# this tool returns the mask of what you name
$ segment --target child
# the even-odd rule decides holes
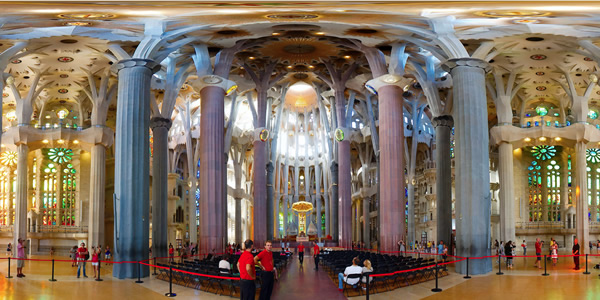
[[[107,244],[105,252],[105,261],[109,261],[111,257],[111,252],[109,247]],[[105,264],[108,265],[108,263]]]

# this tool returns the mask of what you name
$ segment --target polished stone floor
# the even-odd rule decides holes
[[[589,265],[590,275],[583,275],[581,271],[572,270],[573,264],[571,258],[561,258],[557,266],[548,265],[549,277],[540,276],[544,271],[533,267],[534,258],[516,258],[514,270],[503,270],[504,275],[495,275],[495,271],[485,276],[475,276],[471,279],[463,279],[461,275],[451,272],[449,276],[440,279],[439,286],[444,290],[440,293],[430,292],[436,282],[430,281],[384,293],[371,295],[372,300],[390,299],[479,299],[483,297],[487,300],[492,299],[600,299],[600,272],[592,267],[600,261],[600,257],[591,257]],[[168,292],[168,283],[154,278],[144,278],[144,283],[138,285],[132,280],[117,280],[110,277],[111,267],[103,265],[102,276],[105,281],[97,282],[92,279],[93,270],[88,269],[88,278],[76,279],[76,269],[68,262],[57,262],[55,268],[57,282],[50,282],[51,262],[27,262],[24,271],[27,277],[7,279],[7,259],[0,262],[0,294],[2,299],[123,299],[134,300],[165,299],[164,293]],[[337,290],[335,285],[322,270],[318,273],[313,270],[314,265],[311,258],[307,256],[303,268],[299,267],[296,256],[276,285],[272,299],[305,299],[309,300],[326,299],[345,299]],[[180,286],[173,285],[173,290],[177,295],[176,299],[227,299],[227,296],[219,296]],[[12,260],[11,275],[16,275],[16,262]],[[364,295],[352,299],[365,299]],[[36,256],[32,258],[48,258]]]

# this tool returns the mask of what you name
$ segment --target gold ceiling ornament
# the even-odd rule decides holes
[[[305,201],[299,201],[292,204],[292,210],[293,210],[300,213],[305,213],[310,211],[314,208],[313,207],[312,203]]]
[[[475,15],[492,18],[514,18],[535,17],[545,17],[551,15],[551,12],[543,11],[523,11],[501,10],[495,10],[493,11],[483,11],[475,12]]]
[[[17,161],[17,153],[13,151],[6,151],[1,153],[0,156],[0,163],[1,163],[5,166],[12,166],[16,165]]]
[[[322,57],[337,56],[340,49],[336,48],[333,44],[327,41],[320,41],[315,38],[309,38],[297,37],[295,38],[285,39],[268,44],[258,51],[261,51],[262,55],[271,57],[273,59],[278,59],[282,61],[289,61],[290,64],[305,64],[310,63],[314,60],[317,61]]]
[[[81,12],[83,13],[77,13],[59,14],[58,16],[59,18],[68,19],[96,20],[111,19],[118,17],[116,16],[118,15],[107,13],[87,13]]]
[[[283,13],[281,14],[273,14],[265,15],[265,19],[276,20],[280,21],[283,20],[295,21],[306,20],[311,20],[309,21],[315,20],[321,18],[321,16],[317,14],[313,14],[291,13]]]

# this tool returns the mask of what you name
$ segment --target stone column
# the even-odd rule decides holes
[[[335,241],[339,241],[339,237],[338,210],[338,204],[339,206],[338,197],[338,165],[336,162],[332,162],[330,167],[331,171],[331,183],[330,214],[331,212],[330,221],[331,235]]]
[[[514,207],[515,203],[514,190],[515,189],[514,182],[513,159],[513,148],[512,144],[503,142],[499,146],[499,169],[498,167],[500,189],[499,193],[500,199],[500,239],[504,241],[515,241],[515,211]]]
[[[452,180],[451,157],[451,130],[455,123],[451,115],[443,115],[433,118],[433,125],[435,126],[436,136],[436,187],[437,241],[442,240],[451,248],[452,238]]]
[[[542,188],[541,195],[542,199],[541,203],[542,207],[542,216],[540,221],[544,222],[548,221],[548,207],[549,209],[548,202],[548,188],[546,183],[547,183],[548,176],[546,172],[544,171],[545,172],[541,172],[542,180]],[[587,176],[586,178],[586,186],[587,184]]]
[[[575,176],[576,180],[575,193],[576,223],[576,237],[578,238],[578,242],[580,246],[580,254],[588,253],[589,233],[588,204],[586,159],[586,143],[582,141],[578,141],[575,146],[576,156]]]
[[[266,224],[267,230],[266,235],[266,239],[272,241],[275,229],[275,224],[274,207],[274,185],[273,187],[274,179],[274,167],[272,162],[268,162],[266,168],[266,181],[267,179],[266,190],[267,194],[266,201],[266,214],[267,212]]]
[[[201,115],[202,115],[200,127],[201,132],[200,137],[201,148],[200,155],[200,175],[201,223],[200,246],[202,250],[201,253],[209,253],[214,250],[218,253],[222,252],[223,248],[222,240],[224,230],[221,217],[224,212],[222,205],[224,195],[222,187],[223,182],[224,152],[224,100],[225,92],[222,87],[214,86],[206,86],[201,91]]]
[[[569,224],[567,214],[567,210],[569,205],[568,200],[569,193],[568,178],[568,154],[564,150],[560,158],[561,162],[560,181],[560,186],[561,216],[561,220],[563,224],[563,228],[569,228],[568,225]],[[525,217],[521,220],[526,223],[529,219],[528,216],[528,209],[525,209]],[[528,205],[523,205],[528,208]]]
[[[360,202],[357,202],[357,219],[357,241],[360,242],[364,241],[363,238],[363,227],[361,222],[360,221],[361,217],[364,215],[363,212],[363,207],[362,203],[366,202],[365,201],[364,197]]]
[[[238,243],[242,243],[242,227],[241,208],[241,204],[242,198],[235,198],[235,242]]]
[[[352,207],[351,190],[351,173],[350,150],[350,142],[348,138],[343,139],[345,140],[338,142],[338,184],[338,197],[333,199],[338,203],[338,233],[339,241],[338,246],[343,247],[350,248],[352,243],[352,215],[351,211]],[[346,127],[345,106],[345,102],[344,89],[337,89],[335,92],[338,127]],[[348,103],[348,105],[353,105],[353,103]]]
[[[26,240],[27,238],[27,213],[28,191],[28,155],[29,149],[27,144],[23,143],[17,145],[17,176],[16,205],[13,235],[13,252],[15,255],[19,238]]]
[[[90,183],[90,197],[89,210],[88,233],[88,245],[90,246],[105,245],[105,233],[104,229],[105,213],[105,188],[106,190],[105,177],[106,151],[104,145],[100,144],[95,144],[91,149]]]
[[[118,62],[118,92],[115,152],[115,182],[114,186],[116,202],[115,211],[115,261],[140,261],[148,258],[149,232],[149,130],[150,112],[150,85],[152,74],[160,69],[160,65],[149,59],[128,59]],[[116,264],[113,268],[113,276],[121,279],[138,277],[139,267],[135,264]],[[146,277],[149,273],[148,266],[143,266],[141,276]]]
[[[490,220],[491,208],[489,170],[489,155],[488,148],[489,142],[485,82],[485,74],[489,66],[487,62],[481,60],[468,58],[448,60],[443,66],[445,70],[451,73],[454,85],[453,94],[455,128],[456,178],[456,209],[457,255],[464,257],[477,257],[486,256],[491,253],[490,242],[491,237]],[[471,260],[469,273],[474,275],[487,273],[492,270],[491,258]],[[458,273],[466,273],[466,263],[461,262],[456,267]]]
[[[357,215],[356,204],[354,203],[352,203],[350,208],[351,212],[351,228],[350,226],[351,232],[351,236],[350,243],[356,240],[357,233],[357,229],[358,225],[356,221],[357,221]]]
[[[400,87],[393,85],[387,85],[379,88],[378,92],[379,96],[379,123],[380,149],[380,193],[379,238],[380,250],[387,251],[397,251],[397,242],[403,238],[405,231],[405,211],[403,203],[404,195],[404,139],[403,104],[404,100],[402,96],[403,91]]]
[[[371,197],[365,197],[362,202],[362,206],[363,218],[364,221],[363,226],[363,240],[367,249],[371,249],[370,242],[370,211],[369,206],[371,199]]]
[[[151,120],[150,124],[153,134],[154,144],[153,148],[152,167],[152,252],[154,257],[164,257],[168,255],[168,160],[168,133],[171,126],[171,120],[166,118],[156,117]],[[194,224],[196,222],[190,222],[190,226]]]
[[[62,175],[62,171],[63,169],[61,164],[56,163],[56,170],[57,170],[55,182],[56,186],[56,206],[55,210],[56,214],[56,226],[62,226],[63,206],[63,194]]]

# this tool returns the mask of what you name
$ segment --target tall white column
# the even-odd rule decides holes
[[[456,172],[456,209],[457,255],[464,257],[480,257],[489,255],[491,251],[490,245],[491,233],[490,225],[491,209],[489,170],[489,140],[485,83],[485,77],[486,69],[490,67],[487,62],[481,60],[468,58],[448,60],[444,65],[445,70],[451,72],[454,86],[453,90],[455,130]],[[469,274],[484,274],[492,270],[491,259],[471,260]],[[456,268],[459,273],[466,273],[466,263],[459,263]]]
[[[105,178],[106,151],[103,144],[95,144],[91,149],[90,183],[90,191],[88,231],[88,246],[93,246],[104,245],[105,243],[104,239],[105,235],[104,227],[105,209],[105,188],[106,190]]]
[[[367,249],[371,249],[370,240],[370,206],[371,197],[367,197],[363,199],[362,203],[363,209],[362,207],[363,219],[364,223],[363,224],[363,240]]]
[[[148,258],[149,232],[149,130],[150,112],[150,85],[152,74],[160,69],[160,65],[151,60],[145,59],[127,59],[118,62],[118,91],[115,152],[115,182],[114,186],[116,202],[115,209],[115,240],[114,247],[115,261],[140,261]],[[137,264],[115,264],[113,268],[113,276],[120,279],[137,277],[140,270]],[[149,273],[148,267],[141,267],[141,276],[146,277]]]
[[[27,144],[22,143],[17,145],[17,179],[16,202],[15,218],[14,222],[13,237],[13,245],[15,245],[13,253],[16,253],[16,246],[19,238],[26,240],[27,238],[27,217],[28,185],[28,162],[27,160],[29,149]]]
[[[499,193],[500,199],[500,239],[504,241],[515,241],[515,212],[514,207],[515,203],[514,194],[514,182],[513,159],[513,148],[512,144],[503,142],[499,146],[499,179],[500,189]]]
[[[586,144],[582,141],[578,141],[575,146],[576,154],[576,167],[575,172],[576,184],[575,189],[576,223],[576,237],[578,238],[578,242],[580,246],[580,254],[585,254],[589,240],[589,223],[588,216],[587,185]]]

